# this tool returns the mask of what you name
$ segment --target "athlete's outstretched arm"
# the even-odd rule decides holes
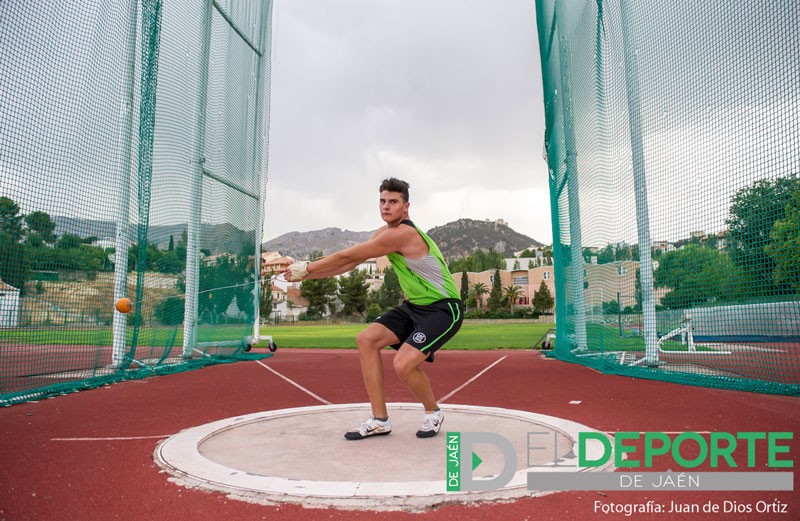
[[[316,261],[305,263],[296,263],[290,266],[284,273],[285,280],[294,281],[305,279],[316,279],[329,277],[348,272],[368,259],[379,257],[398,251],[402,243],[405,230],[390,228],[375,234],[368,241],[337,252]]]

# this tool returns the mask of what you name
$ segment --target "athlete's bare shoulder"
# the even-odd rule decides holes
[[[402,223],[392,229],[393,242],[396,244],[397,252],[405,257],[414,259],[422,257],[428,253],[429,249],[427,244],[413,225],[405,225],[408,223]]]
[[[374,239],[384,232],[388,229],[388,226],[384,225],[378,229],[371,235],[370,239]]]

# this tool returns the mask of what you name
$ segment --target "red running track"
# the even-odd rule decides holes
[[[0,475],[0,520],[16,521],[203,520],[373,520],[375,512],[310,509],[291,505],[265,506],[228,499],[226,495],[186,489],[171,483],[153,461],[153,450],[161,439],[180,430],[217,420],[260,411],[321,404],[309,392],[330,403],[365,402],[356,351],[283,349],[262,363],[306,389],[301,389],[254,361],[214,366],[196,371],[121,383],[90,391],[0,409],[0,448],[3,466]],[[446,396],[492,364],[501,360],[445,402],[519,409],[566,418],[603,431],[727,431],[800,431],[800,402],[799,398],[700,388],[603,374],[588,368],[542,357],[534,351],[437,352],[437,363],[425,366],[438,396]],[[795,492],[609,492],[583,491],[558,493],[506,503],[446,506],[420,514],[393,512],[379,514],[385,520],[486,520],[685,519],[800,520],[800,496]],[[604,514],[603,509],[652,501],[660,503],[707,504],[750,506],[750,514]],[[415,401],[394,374],[386,374],[387,400],[395,402]],[[786,507],[786,513],[758,513],[757,507],[777,503]],[[758,447],[756,471],[766,470],[766,450]],[[789,452],[796,468],[800,448],[795,438]],[[651,471],[677,470],[659,461]],[[391,351],[385,351],[385,368],[391,372]],[[712,470],[706,466],[692,471]]]

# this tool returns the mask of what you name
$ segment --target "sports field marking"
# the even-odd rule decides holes
[[[451,397],[471,383],[488,371],[493,367],[505,359],[509,355],[505,355],[485,368],[477,374],[463,384],[457,388],[438,400],[439,404],[444,402]]]
[[[162,435],[158,436],[147,436],[125,437],[88,437],[66,438],[53,438],[49,441],[127,441],[138,440],[161,439],[167,438],[171,435]]]
[[[255,362],[260,365],[274,374],[278,376],[287,382],[324,404],[329,405],[333,405],[333,403],[321,397],[297,383],[268,366],[260,361]]]

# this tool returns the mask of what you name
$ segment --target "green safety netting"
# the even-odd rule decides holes
[[[267,163],[271,16],[271,0],[134,0],[119,2],[91,0],[41,3],[5,2],[0,10],[0,314],[0,404],[9,404],[126,379],[172,372],[253,357],[245,352],[258,334],[259,262]],[[116,300],[125,297],[134,303],[128,315],[115,311]]]
[[[613,373],[697,385],[781,394],[800,395],[800,28],[800,5],[797,1],[747,2],[706,1],[677,4],[668,2],[619,0],[556,1],[537,0],[536,8],[543,77],[546,119],[545,153],[549,164],[557,296],[557,328],[555,356]]]

